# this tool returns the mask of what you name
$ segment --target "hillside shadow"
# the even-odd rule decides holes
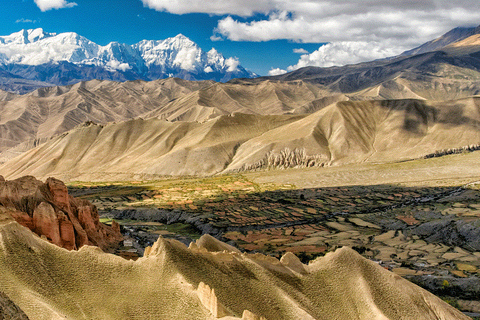
[[[441,105],[430,105],[424,100],[406,99],[401,101],[395,100],[388,100],[380,102],[380,106],[387,109],[395,109],[398,111],[404,111],[404,118],[403,129],[414,134],[426,135],[429,127],[437,123],[452,128],[467,125],[473,128],[480,128],[480,119],[471,117],[467,111],[468,107],[466,103],[461,103],[457,100],[455,103],[445,102]],[[475,105],[479,104],[480,99],[472,97]]]
[[[134,196],[146,191],[149,190],[149,187],[140,185],[141,186],[127,185],[116,185],[112,184],[110,185],[71,185],[67,186],[69,194],[75,197],[82,198],[87,198],[92,196],[105,197],[111,197]],[[137,200],[142,200],[141,196]]]

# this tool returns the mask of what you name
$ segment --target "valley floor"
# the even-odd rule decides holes
[[[156,181],[108,182],[99,183],[71,182],[69,188],[73,195],[90,200],[98,207],[104,222],[114,219],[123,226],[123,232],[129,239],[117,253],[126,257],[134,257],[143,254],[143,248],[152,244],[159,236],[175,238],[187,244],[206,232],[247,252],[259,252],[279,257],[287,251],[293,252],[305,261],[343,246],[348,246],[386,268],[420,285],[474,316],[480,313],[480,181],[480,151],[437,158],[389,164],[361,164],[338,167],[280,170],[247,173],[242,175],[226,175],[203,178],[168,179]]]

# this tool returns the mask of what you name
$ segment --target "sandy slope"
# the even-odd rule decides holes
[[[308,84],[302,81],[282,82],[268,80],[250,85],[223,83],[218,83],[191,93],[169,103],[149,113],[145,117],[153,116],[167,119],[171,121],[179,120],[184,121],[203,121],[221,115],[236,113],[274,115],[289,113],[305,113],[307,106],[314,101],[331,96],[331,92],[314,85]],[[332,99],[347,99],[336,96]]]
[[[458,147],[471,144],[477,144],[480,140],[479,126],[480,122],[479,99],[474,98],[449,102],[437,103],[412,100],[349,102],[339,102],[294,123],[272,130],[241,145],[227,170],[240,169],[245,163],[250,164],[261,160],[268,151],[279,153],[285,148],[304,147],[308,154],[318,154],[329,164],[338,164],[362,162],[366,161],[375,162],[395,161],[420,157],[436,150]]]
[[[69,86],[42,88],[25,95],[16,95],[0,91],[0,151],[7,151],[0,156],[2,162],[29,149],[33,145],[43,142],[53,136],[61,134],[87,121],[92,121],[98,124],[105,124],[111,122],[119,122],[140,117],[145,118],[155,117],[172,121],[197,121],[202,122],[223,115],[228,115],[239,112],[262,115],[311,112],[320,109],[333,102],[348,99],[340,94],[329,96],[330,92],[315,86],[298,81],[287,83],[265,81],[259,84],[251,85],[228,84],[205,81],[197,82],[171,78],[152,82],[132,81],[123,83],[93,80]]]
[[[16,94],[9,92],[1,90],[0,91],[0,101],[7,101],[15,98],[18,97]]]
[[[38,176],[45,174],[59,176],[85,174],[93,179],[106,173],[119,174],[183,175],[210,174],[222,171],[231,160],[238,145],[267,131],[304,117],[300,115],[280,116],[259,116],[238,114],[234,116],[223,116],[202,124],[195,122],[171,122],[155,119],[143,120],[139,119],[105,126],[93,125],[76,129],[65,135],[56,138],[23,154],[9,163],[18,165],[11,171],[5,166],[1,169],[3,174],[10,172],[15,175],[22,172],[31,171],[33,175]]]
[[[170,101],[200,88],[211,85],[212,81],[194,82],[171,78],[152,82],[134,81],[123,83],[94,80],[64,87],[55,87],[41,88],[31,93],[7,99],[6,94],[0,94],[0,147],[1,151],[27,140],[46,138],[65,132],[86,121],[93,121],[97,123],[104,123],[116,121],[123,121],[137,117],[158,107]],[[6,99],[1,99],[3,95]]]
[[[431,294],[365,259],[350,249],[344,248],[303,266],[293,254],[286,254],[280,261],[258,254],[254,255],[242,254],[208,236],[203,237],[189,249],[179,242],[160,238],[146,256],[134,262],[104,253],[93,247],[84,247],[78,252],[68,251],[51,244],[33,235],[30,231],[14,222],[3,219],[0,223],[0,289],[32,319],[211,319],[216,317],[257,319],[261,316],[270,319],[469,319]]]
[[[28,318],[23,311],[10,300],[6,295],[1,292],[0,293],[0,319],[9,320],[28,320]]]
[[[93,125],[81,127],[53,139],[0,166],[0,171],[9,179],[32,174],[42,179],[53,175],[66,180],[107,180],[130,179],[134,176],[156,177],[163,175],[204,175],[248,169],[283,167],[285,163],[270,163],[271,158],[289,158],[295,149],[304,150],[306,160],[298,162],[295,166],[328,165],[365,162],[390,162],[418,158],[439,150],[480,144],[480,98],[471,98],[444,102],[428,102],[420,100],[367,101],[361,102],[346,101],[334,103],[309,115],[287,115],[269,116],[240,114],[221,116],[203,123],[193,122],[170,122],[153,118],[148,120],[139,119],[103,126]]]
[[[474,34],[474,35],[451,44],[441,49],[441,50],[449,53],[452,54],[458,55],[474,53],[479,51],[480,47],[480,34]]]

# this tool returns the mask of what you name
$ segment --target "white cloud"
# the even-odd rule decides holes
[[[179,50],[172,64],[177,66],[181,69],[189,71],[193,71],[195,69],[197,62],[198,49],[194,46],[190,47],[182,48],[180,51]]]
[[[37,20],[34,20],[21,18],[21,19],[16,20],[15,23],[35,23],[33,24],[37,23]]]
[[[34,0],[37,5],[42,12],[47,11],[53,9],[57,9],[73,7],[77,5],[75,2],[68,2],[65,0]]]
[[[179,14],[194,13],[204,13],[224,16],[219,21],[210,40],[216,41],[227,39],[233,41],[265,41],[283,39],[304,43],[332,43],[332,45],[311,54],[308,59],[302,57],[297,65],[305,63],[315,63],[324,65],[350,63],[379,58],[382,53],[395,55],[433,39],[458,26],[475,26],[479,24],[480,1],[476,0],[344,0],[217,0],[141,0],[145,6],[158,10]],[[352,47],[362,50],[366,42],[372,53],[352,52]],[[247,20],[236,18],[239,16],[251,18]],[[353,54],[352,58],[346,57],[347,53]],[[342,50],[341,45],[347,45]]]
[[[209,66],[207,66],[204,70],[205,73],[209,73],[213,72],[213,69]]]
[[[273,69],[273,67],[268,73],[269,76],[274,76],[281,75],[287,73],[287,70],[285,70],[278,68]]]
[[[409,45],[416,45],[432,39],[457,26],[470,25],[477,25],[479,18],[466,9],[458,9],[457,15],[445,10],[432,11],[409,10],[396,12],[387,10],[382,12],[364,12],[348,14],[339,12],[338,14],[330,16],[321,15],[317,16],[307,15],[300,15],[286,11],[269,14],[269,19],[255,20],[247,22],[228,16],[220,20],[215,30],[215,35],[224,37],[233,41],[264,41],[284,39],[307,43],[319,43],[345,41],[380,41],[390,39],[395,39]],[[480,1],[476,6],[480,11]]]
[[[382,44],[377,42],[366,42],[362,41],[352,42],[337,42],[329,43],[321,47],[317,50],[310,54],[302,55],[297,64],[293,66],[288,67],[288,71],[292,71],[302,67],[311,66],[326,67],[347,65],[378,59],[398,54],[395,46]]]
[[[142,0],[144,6],[160,11],[164,11],[176,14],[197,13],[203,13],[219,15],[232,14],[240,16],[250,16],[256,12],[260,12],[263,13],[271,10],[273,1],[267,0],[268,1],[248,0],[210,0],[206,1],[202,0]]]
[[[119,61],[115,60],[111,60],[107,62],[106,66],[111,68],[113,70],[120,70],[124,72],[127,70],[132,69],[132,67],[127,63],[122,63]]]
[[[299,54],[308,54],[308,51],[302,48],[297,48],[292,50],[294,51],[292,52]]]
[[[339,41],[378,41],[384,39],[394,39],[417,43],[428,40],[458,26],[479,24],[478,13],[480,9],[480,1],[476,0],[401,0],[269,0],[165,0],[141,0],[144,5],[153,9],[177,14],[196,13],[204,13],[216,15],[233,15],[247,17],[253,17],[253,21],[236,20],[230,16],[220,20],[216,30],[218,34],[234,41],[264,41],[276,39],[287,39],[296,41],[317,43]],[[259,17],[256,13],[264,14]]]
[[[223,37],[219,36],[214,34],[214,36],[213,34],[210,38],[210,40],[215,42],[218,41],[223,41],[224,39]]]
[[[227,67],[227,72],[234,72],[238,71],[238,67],[240,63],[238,59],[239,58],[235,58],[231,57],[225,60],[225,64],[228,68]]]

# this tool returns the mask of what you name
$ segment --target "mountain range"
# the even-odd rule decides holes
[[[475,28],[457,28],[436,39],[414,49],[395,57],[339,67],[322,68],[318,67],[305,67],[283,75],[268,77],[260,77],[253,79],[233,79],[233,83],[253,83],[267,80],[286,81],[301,80],[337,92],[345,94],[360,94],[362,98],[383,99],[412,98],[439,100],[449,100],[479,94],[480,76],[480,27]]]
[[[111,42],[105,46],[98,45],[82,36],[72,32],[58,34],[45,32],[40,29],[22,30],[7,36],[0,37],[0,89],[23,93],[42,86],[65,85],[87,80],[98,79],[119,81],[136,80],[153,80],[171,77],[178,77],[191,80],[205,80],[226,81],[238,77],[252,77],[257,76],[242,67],[236,58],[226,58],[213,48],[207,52],[203,51],[197,44],[181,34],[165,40],[144,40],[132,45]]]
[[[404,52],[399,56],[408,56],[425,53],[438,50],[445,50],[445,48],[452,44],[457,43],[472,36],[480,34],[480,26],[475,27],[458,27],[451,30],[443,35],[420,46],[410,50]]]
[[[211,81],[191,81],[174,78],[151,81],[140,80],[121,82],[94,80],[69,85],[40,88],[27,94],[20,95],[0,91],[0,161],[4,163],[0,168],[8,178],[29,174],[45,177],[55,174],[65,180],[81,178],[85,180],[103,179],[126,173],[133,175],[198,175],[279,167],[336,165],[355,162],[383,162],[405,160],[426,156],[445,149],[474,148],[480,143],[478,132],[480,117],[478,95],[480,91],[480,44],[477,29],[455,31],[433,42],[447,46],[425,46],[435,51],[341,67],[323,68],[308,67],[277,77],[234,79],[226,83]],[[391,137],[405,141],[401,146],[396,145]]]
[[[175,37],[164,40],[144,40],[132,45],[112,42],[104,46],[99,45],[78,34],[71,32],[57,34],[45,32],[41,29],[29,29],[0,37],[0,89],[23,94],[41,87],[72,84],[93,79],[118,81],[141,80],[149,81],[171,77],[177,77],[188,80],[211,80],[223,82],[239,78],[254,78],[258,76],[239,65],[237,58],[226,58],[214,49],[206,52],[185,36],[180,34]],[[478,57],[470,54],[477,52],[480,27],[470,28],[461,27],[453,29],[440,37],[411,50],[406,51],[398,56],[355,65],[328,68],[308,67],[302,68],[281,76],[269,77],[261,77],[253,81],[274,80],[305,80],[345,93],[352,92],[382,84],[389,78],[390,82],[373,90],[380,90],[386,86],[403,86],[401,79],[415,79],[421,76],[425,82],[435,81],[436,77],[443,76],[442,72],[452,74],[451,70],[445,70],[445,66],[453,66],[455,73],[463,74],[466,69],[478,71]]]
[[[171,122],[156,118],[132,120],[104,125],[87,124],[47,140],[45,143],[23,153],[0,166],[0,172],[10,178],[32,175],[43,179],[52,175],[68,181],[95,181],[145,179],[167,176],[208,175],[249,170],[338,165],[367,162],[381,163],[421,158],[440,150],[474,146],[478,147],[480,140],[480,101],[477,97],[447,102],[430,102],[419,100],[366,101],[346,101],[333,103],[311,114],[262,115],[237,113],[233,115],[222,115],[203,123],[179,121]]]

